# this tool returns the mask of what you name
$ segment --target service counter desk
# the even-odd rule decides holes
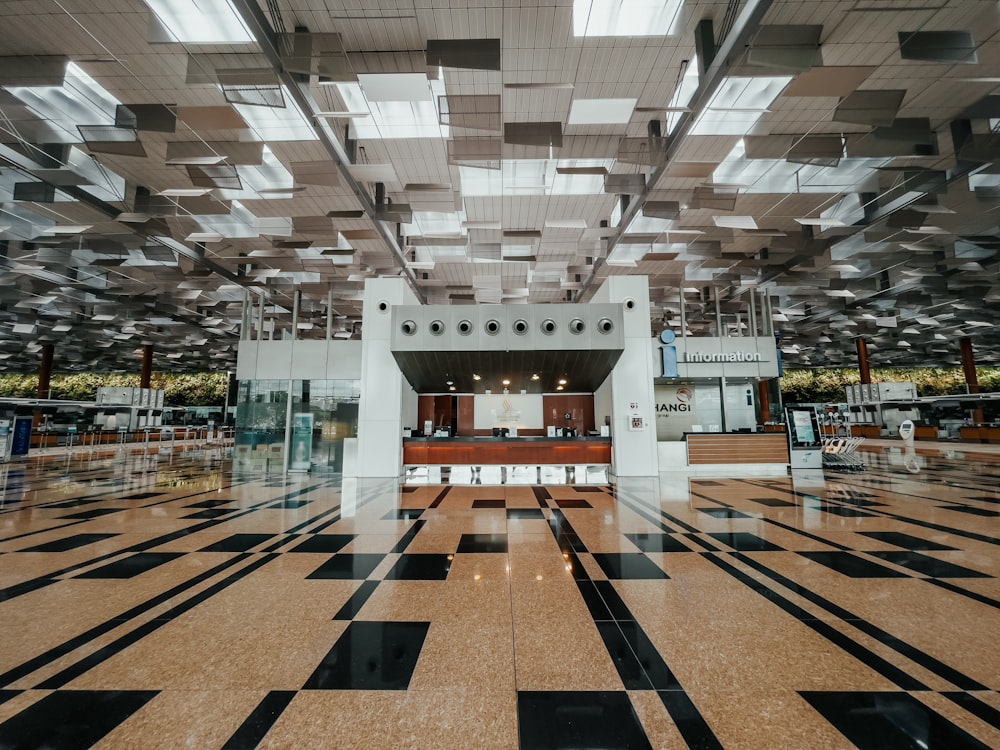
[[[611,441],[610,437],[569,437],[460,437],[446,438],[424,437],[403,438],[403,463],[408,466],[519,465],[602,465],[611,463]]]
[[[965,441],[985,443],[996,443],[1000,442],[1000,425],[994,424],[988,425],[964,426],[960,428],[960,432],[961,440]]]
[[[785,476],[790,460],[787,434],[772,432],[748,433],[700,433],[685,433],[680,441],[658,442],[659,472],[684,471],[695,474],[738,476],[742,475]]]

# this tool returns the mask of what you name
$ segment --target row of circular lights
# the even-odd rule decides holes
[[[595,326],[599,334],[608,335],[614,331],[614,322],[609,318],[601,318]],[[580,318],[573,318],[569,323],[568,328],[571,334],[578,335],[583,333],[586,329],[586,322]],[[485,322],[483,330],[488,335],[498,335],[502,328],[500,321],[496,319],[490,319]],[[557,331],[559,325],[551,318],[542,321],[539,327],[543,334],[552,335]],[[524,319],[516,319],[511,326],[513,332],[517,335],[526,335],[529,329],[529,323]],[[428,330],[432,335],[439,336],[445,333],[446,327],[442,320],[432,320],[428,326]],[[417,324],[412,320],[404,320],[400,325],[400,330],[404,335],[411,336],[417,332]],[[460,335],[470,335],[474,329],[471,321],[464,319],[458,322],[456,329]]]

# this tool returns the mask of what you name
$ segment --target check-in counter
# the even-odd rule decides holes
[[[996,443],[1000,442],[1000,425],[995,426],[985,425],[975,425],[977,426],[960,427],[960,434],[961,440],[965,441],[987,443]]]
[[[408,466],[501,465],[602,465],[611,463],[611,439],[607,437],[588,436],[571,438],[559,437],[456,437],[450,438],[416,437],[403,439],[403,463]]]

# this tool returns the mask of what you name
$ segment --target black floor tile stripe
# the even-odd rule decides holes
[[[200,523],[113,551],[50,573],[33,580],[20,583],[6,589],[0,590],[0,602],[5,601],[49,585],[59,578],[76,572],[93,564],[131,553],[142,552],[191,535],[237,518],[243,517],[276,501],[275,497],[248,507],[235,509],[239,512],[225,518],[208,520]],[[314,491],[322,487],[307,487],[285,494],[284,499],[291,498]],[[206,493],[200,492],[180,498],[173,498],[169,502],[188,499]],[[52,527],[41,531],[52,531]]]
[[[237,572],[212,585],[183,602],[176,605],[159,617],[142,625],[47,679],[37,686],[41,689],[58,689],[134,644],[147,635],[161,628],[168,622],[185,613],[252,573],[279,556],[271,554],[258,557]]]
[[[787,588],[792,588],[800,596],[845,622],[849,622],[852,626],[913,662],[964,690],[987,690],[988,688],[954,668],[872,624],[816,593],[792,581],[754,559],[744,559],[743,562],[776,583]]]
[[[453,487],[450,485],[444,488],[434,499],[429,505],[428,508],[435,508],[439,507],[441,503]]]
[[[994,545],[1000,545],[1000,538],[993,537],[935,523],[924,521],[874,508],[871,514],[930,529],[944,532]],[[787,493],[805,499],[818,499],[817,496],[792,489],[771,487],[772,490]],[[930,499],[934,500],[938,498],[925,498],[891,490],[891,494],[909,497],[917,497],[921,499]],[[752,485],[755,484],[755,480],[740,480]]]
[[[356,616],[378,586],[379,582],[372,580],[367,580],[362,582],[360,586],[355,592],[334,616],[332,620],[351,620]]]
[[[1000,601],[979,593],[965,589],[953,583],[935,578],[928,578],[923,580],[928,583],[947,590],[956,594],[986,605],[996,609],[1000,609]]]
[[[989,750],[988,746],[934,711],[913,696],[906,693],[855,692],[843,691],[816,692],[804,691],[798,694],[860,750],[884,750],[888,748],[939,748],[951,750]]]
[[[774,595],[766,598],[785,612],[825,638],[871,669],[905,690],[930,690],[927,686],[900,668],[872,652],[826,622],[816,619],[801,607],[774,592]],[[706,554],[705,558],[736,579],[755,590],[756,582],[749,575],[744,573],[716,554]],[[748,558],[742,558],[745,563]]]
[[[16,681],[59,659],[95,639],[179,595],[246,559],[246,554],[225,561],[177,585],[74,637],[38,655],[0,675],[0,685],[6,685]]]
[[[575,555],[569,555],[573,574],[582,595],[585,584],[591,584],[603,603],[603,610],[616,619],[594,621],[627,690],[655,690],[688,746],[705,750],[722,750],[721,744],[658,652],[621,599],[609,581],[592,581]],[[582,553],[587,551],[563,511],[554,509],[550,529],[556,538],[574,538],[576,545],[575,551]],[[589,591],[584,598],[593,613],[596,602]]]
[[[91,747],[122,723],[157,695],[157,691],[59,691],[46,696],[17,714],[0,724],[0,742],[4,748],[35,748],[47,750],[73,750]]]
[[[534,496],[540,507],[545,508],[549,507],[548,501],[552,499],[551,495],[545,487],[533,486],[531,488]]]
[[[426,520],[418,520],[413,522],[412,526],[400,539],[390,551],[394,553],[403,553],[426,523]]]
[[[221,750],[253,750],[261,741],[293,699],[298,691],[272,691],[267,694],[236,731],[221,748]]]
[[[984,701],[968,692],[949,692],[940,693],[944,696],[967,711],[995,728],[1000,729],[1000,711]]]
[[[779,520],[770,518],[765,515],[756,519],[760,521],[797,534],[804,537],[830,546],[845,551],[850,550],[851,547],[837,543],[780,521]],[[691,491],[691,496],[715,502],[728,509],[734,509],[736,506],[730,503],[698,493]]]
[[[984,686],[955,669],[884,631],[776,572],[772,571],[756,559],[741,556],[737,553],[731,553],[749,566],[787,588],[853,626],[914,662],[965,690],[985,690]],[[809,613],[788,601],[789,606],[796,608],[796,617],[802,621],[802,615],[814,622]],[[791,611],[782,606],[780,594],[772,592],[767,597],[792,615]],[[758,586],[749,578],[739,578],[744,582],[759,592]],[[711,555],[705,556],[721,567],[721,561]],[[896,682],[906,689],[920,689],[907,687],[903,684]],[[737,570],[728,566],[727,572]],[[933,579],[919,579],[933,582]]]

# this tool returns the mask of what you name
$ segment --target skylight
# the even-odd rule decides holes
[[[318,140],[318,136],[309,121],[301,111],[285,87],[282,87],[285,103],[285,107],[274,107],[240,104],[233,104],[233,106],[261,141],[293,141]]]
[[[602,167],[609,171],[613,165],[613,160],[578,159],[542,160],[512,159],[503,161],[501,171],[471,167],[459,167],[463,195],[470,196],[535,195],[587,195],[604,193],[604,176],[600,174],[558,174],[556,168]]]
[[[194,44],[239,44],[255,42],[254,38],[228,0],[143,0],[160,23],[178,42]]]
[[[698,117],[691,131],[691,135],[746,135],[753,127],[791,80],[792,76],[779,76],[775,77],[727,77],[715,93],[705,109]]]
[[[62,142],[80,142],[80,135],[76,125],[114,125],[116,107],[121,103],[73,61],[67,65],[64,83],[59,87],[44,86],[40,87],[6,87],[7,91],[22,101],[40,117],[66,133]]]
[[[629,124],[637,99],[632,98],[626,99],[574,99],[571,105],[567,123],[571,125],[612,124]]]
[[[337,83],[336,87],[344,101],[347,110],[354,112],[371,112],[371,117],[351,119],[350,126],[354,138],[363,139],[447,138],[450,132],[448,127],[440,124],[435,101],[446,92],[442,80],[429,81],[423,76],[419,76],[424,80],[416,82],[416,86],[426,86],[427,96],[421,90],[419,95],[411,94],[408,100],[382,100],[368,101],[361,85],[356,83]],[[385,95],[379,87],[379,96]]]
[[[688,62],[681,80],[675,89],[668,106],[672,111],[667,111],[666,122],[666,132],[670,135],[683,113],[683,109],[688,107],[691,99],[699,85],[699,69],[697,56],[693,56]]]
[[[675,26],[683,4],[680,0],[573,0],[573,36],[600,37],[665,36],[676,32]]]

